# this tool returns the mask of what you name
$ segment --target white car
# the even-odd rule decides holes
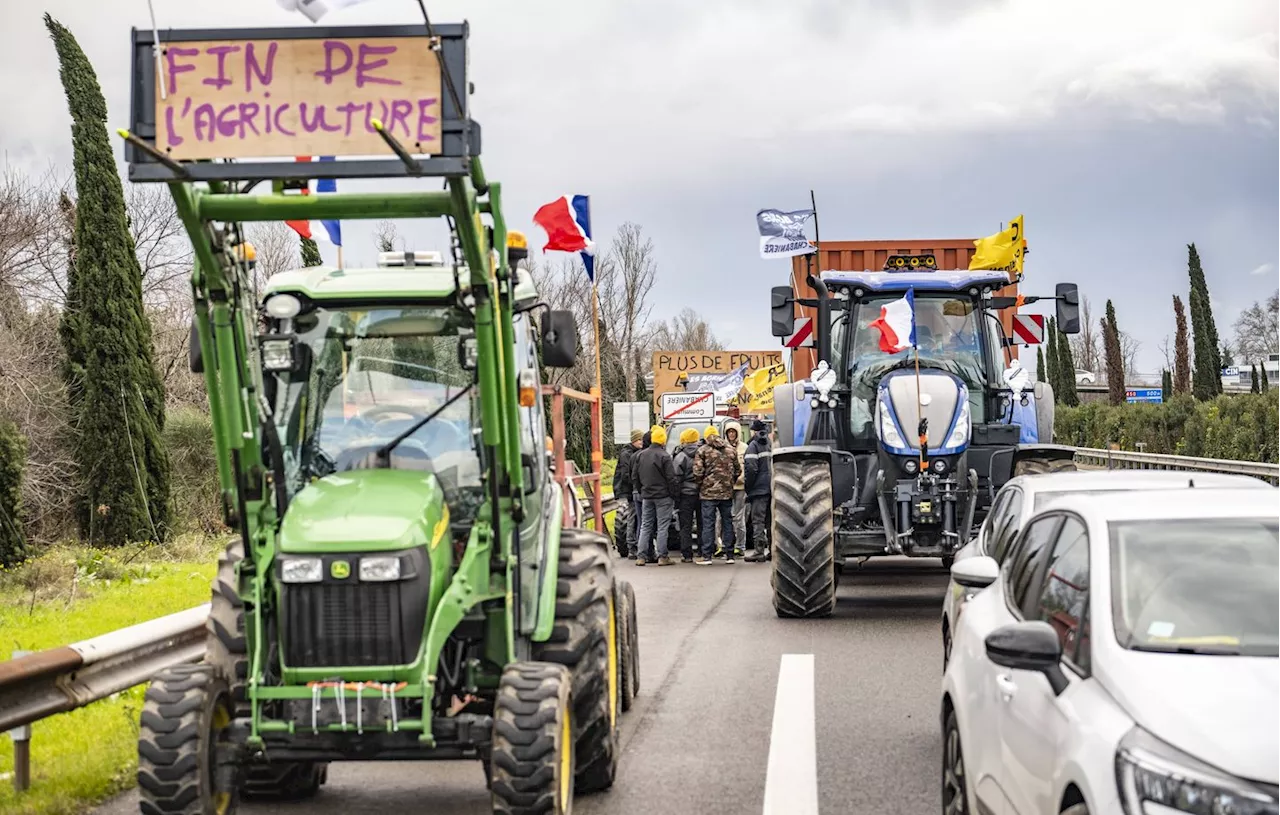
[[[1085,370],[1076,370],[1075,372],[1076,385],[1092,385],[1096,383],[1096,377],[1093,372]]]
[[[1275,491],[1186,489],[1065,498],[1031,517],[992,583],[969,602],[957,628],[942,688],[943,812],[994,815],[1173,815],[1179,813],[1276,815],[1280,791],[1280,561],[1280,505]],[[994,565],[988,556],[975,556],[952,567],[966,579],[979,577]]]
[[[986,518],[979,528],[977,536],[956,552],[955,563],[977,555],[987,555],[994,559],[996,566],[1003,563],[1009,544],[1025,524],[1026,519],[1052,501],[1074,494],[1097,495],[1119,491],[1170,489],[1194,484],[1198,488],[1275,489],[1269,484],[1259,479],[1243,475],[1142,470],[1099,470],[1016,476],[1001,487]],[[952,634],[964,605],[981,587],[962,585],[952,576],[944,599],[942,615],[942,638],[945,669],[950,653]]]

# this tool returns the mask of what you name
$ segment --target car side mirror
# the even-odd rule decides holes
[[[577,350],[577,328],[573,313],[566,310],[550,310],[545,313],[542,323],[541,351],[543,364],[552,368],[572,368],[576,362]]]
[[[1080,333],[1079,299],[1078,286],[1072,283],[1058,283],[1055,290],[1056,306],[1056,318],[1058,330],[1065,334],[1076,334]]]
[[[1037,672],[1045,675],[1055,695],[1060,695],[1069,685],[1061,667],[1062,649],[1058,634],[1052,626],[1044,621],[1034,620],[1005,625],[988,634],[985,640],[986,654],[993,663],[1007,668]]]
[[[194,317],[191,323],[188,351],[190,372],[198,374],[204,372],[204,366],[201,346],[197,324]]]
[[[969,588],[985,588],[995,581],[999,574],[999,565],[992,557],[985,555],[978,555],[953,562],[950,571],[952,579],[959,585]]]
[[[771,288],[771,332],[774,337],[787,337],[794,333],[794,295],[791,286],[781,286]]]

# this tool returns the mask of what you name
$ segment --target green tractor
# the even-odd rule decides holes
[[[636,607],[633,588],[615,577],[606,536],[563,526],[564,498],[547,465],[539,368],[573,365],[578,337],[571,313],[545,309],[524,259],[524,238],[504,225],[499,182],[486,180],[479,157],[479,128],[464,112],[466,25],[435,26],[442,75],[454,92],[442,153],[419,159],[375,119],[389,158],[326,163],[323,175],[339,178],[433,177],[444,181],[444,191],[294,195],[317,167],[295,162],[177,161],[157,146],[151,33],[135,31],[134,129],[125,133],[131,180],[167,182],[194,247],[191,367],[207,384],[226,523],[240,534],[217,563],[204,661],[168,669],[152,679],[141,715],[138,780],[143,814],[230,814],[244,795],[302,799],[317,793],[331,761],[475,759],[483,763],[495,813],[568,813],[574,794],[608,789],[618,772],[620,720],[639,688]],[[255,293],[252,254],[240,224],[259,220],[445,218],[452,237],[450,252],[384,253],[375,269],[312,267],[274,275]],[[343,29],[244,31],[245,40],[337,38]],[[364,28],[361,39],[417,37],[424,54],[432,52],[418,27]],[[166,44],[227,41],[239,32],[171,31]],[[262,181],[271,192],[250,193]]]

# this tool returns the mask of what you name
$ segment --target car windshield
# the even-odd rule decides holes
[[[921,367],[943,370],[956,376],[968,386],[972,422],[986,422],[984,390],[990,383],[989,372],[999,372],[998,354],[1001,340],[999,322],[993,319],[980,321],[974,300],[966,296],[915,293],[916,334]],[[874,439],[873,411],[878,383],[886,373],[898,368],[914,366],[916,355],[910,348],[896,353],[885,352],[880,348],[881,332],[872,323],[879,319],[882,307],[903,297],[899,292],[871,296],[853,303],[846,327],[836,333],[842,344],[842,353],[836,355],[849,370],[851,384],[850,413],[855,438],[866,442]]]
[[[459,344],[468,331],[465,314],[451,307],[403,307],[372,310],[317,308],[294,319],[299,344],[304,347],[302,370],[281,376],[273,412],[284,451],[286,475],[290,491],[295,493],[311,479],[347,470],[373,466],[375,451],[456,397],[448,407],[397,445],[389,462],[392,468],[430,471],[437,475],[451,505],[459,500],[479,500],[481,464],[471,430],[478,425],[478,400],[470,387],[473,376],[459,365]]]
[[[1125,649],[1276,657],[1280,651],[1280,592],[1277,523],[1275,518],[1214,519],[1125,521],[1110,524],[1114,628],[1119,642]]]

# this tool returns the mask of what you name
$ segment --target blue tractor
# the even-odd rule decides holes
[[[1055,299],[1058,326],[1067,335],[1079,332],[1078,290],[1074,284],[1058,284],[1054,297],[1009,297],[996,294],[1011,282],[1005,271],[936,271],[933,255],[891,256],[883,271],[829,271],[807,277],[817,297],[799,300],[788,285],[772,289],[772,334],[783,337],[793,334],[796,303],[815,308],[817,366],[810,377],[775,389],[777,443],[773,453],[772,578],[775,610],[780,617],[823,617],[833,613],[837,583],[846,559],[889,555],[940,558],[946,567],[985,516],[997,490],[1015,474],[1075,470],[1072,448],[1052,444],[1054,399],[1048,384],[1034,381],[1006,351],[1012,344],[1001,323],[1000,311],[1044,299]],[[911,292],[914,305],[915,346],[894,352],[882,346],[884,309]]]

